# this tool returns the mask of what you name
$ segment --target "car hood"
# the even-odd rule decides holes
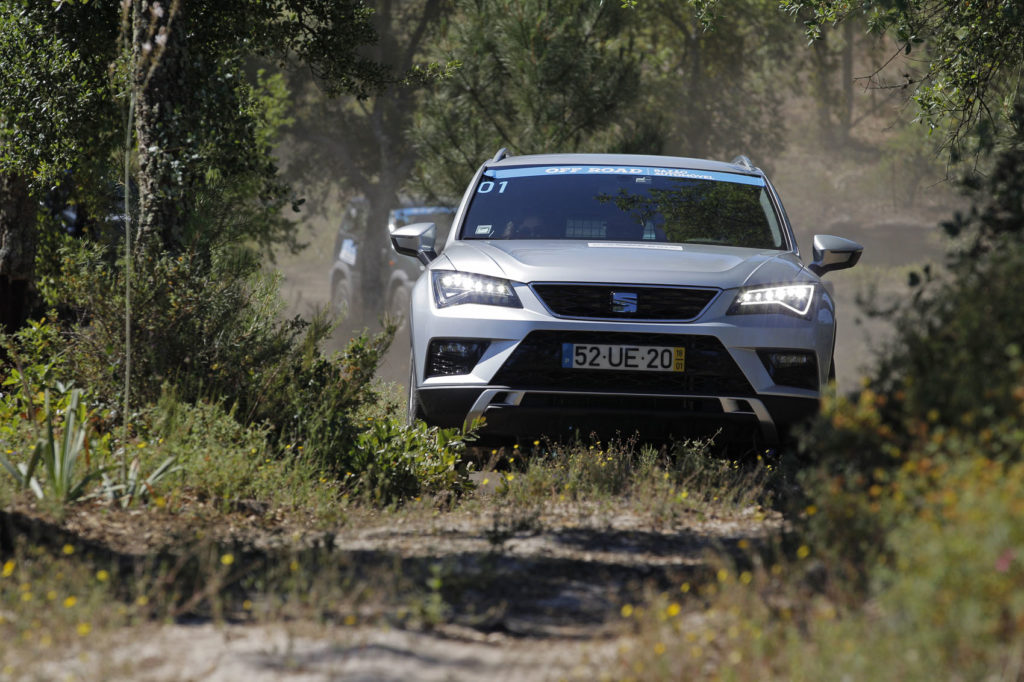
[[[813,275],[806,271],[794,253],[777,251],[703,245],[627,242],[548,241],[538,240],[506,241],[453,241],[432,269],[449,269],[501,277],[525,283],[559,281],[702,286],[726,288],[813,279]]]

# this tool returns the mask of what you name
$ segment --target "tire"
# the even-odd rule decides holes
[[[343,318],[350,322],[354,322],[354,307],[352,304],[352,291],[349,280],[345,277],[340,277],[333,282],[331,293],[331,310],[334,315],[339,318]]]
[[[397,321],[397,331],[400,332],[405,330],[408,326],[408,321],[410,310],[411,291],[409,286],[405,284],[398,284],[393,288],[388,297],[386,309],[387,313],[393,320]]]

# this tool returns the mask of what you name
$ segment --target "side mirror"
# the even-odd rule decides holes
[[[813,242],[813,262],[807,267],[819,277],[830,271],[846,269],[854,266],[859,260],[863,251],[863,246],[856,242],[832,235],[815,235]]]
[[[434,248],[436,236],[436,225],[432,222],[427,223],[415,223],[395,229],[391,234],[391,240],[396,253],[417,258],[422,264],[427,265],[438,256]]]

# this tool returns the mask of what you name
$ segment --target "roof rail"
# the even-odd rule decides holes
[[[491,161],[496,162],[501,160],[507,157],[507,148],[503,147],[495,154]]]
[[[741,166],[749,170],[756,170],[752,163],[750,159],[745,155],[740,154],[736,156],[731,162],[732,164]]]

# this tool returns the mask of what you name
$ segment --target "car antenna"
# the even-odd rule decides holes
[[[746,155],[742,155],[742,154],[737,156],[732,160],[732,164],[741,166],[749,170],[756,170],[752,163],[750,159]]]
[[[507,157],[507,148],[503,147],[495,154],[491,161],[496,162],[501,160]]]

